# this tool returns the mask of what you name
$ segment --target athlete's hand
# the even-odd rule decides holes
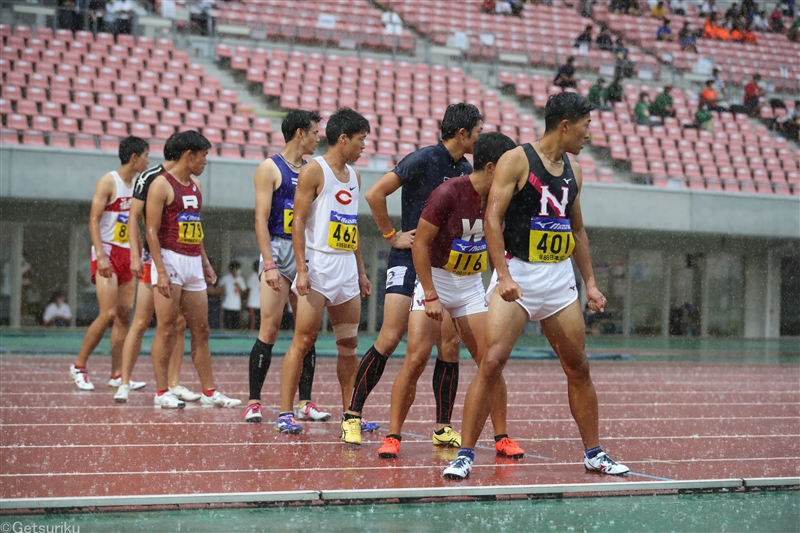
[[[406,232],[397,232],[389,241],[390,245],[394,248],[399,249],[406,249],[411,248],[415,237],[416,229]]]
[[[277,268],[274,268],[262,273],[264,280],[270,288],[277,292],[281,291],[281,277],[279,273]]]
[[[310,292],[310,279],[307,271],[302,272],[298,271],[296,279],[296,289],[298,296],[307,296]]]
[[[518,284],[509,276],[501,278],[498,285],[498,290],[501,297],[508,302],[513,302],[522,298],[522,292]]]
[[[214,285],[217,280],[217,276],[211,264],[207,263],[203,265],[203,272],[206,283],[210,285]]]
[[[603,312],[607,301],[603,294],[595,287],[588,288],[587,286],[586,293],[588,300],[588,304],[590,309],[596,312]]]
[[[429,302],[426,298],[425,303],[425,312],[427,316],[437,321],[441,322],[443,319],[443,309],[441,303],[438,299]]]
[[[97,258],[97,273],[101,276],[105,278],[111,278],[113,274],[113,271],[109,260],[106,256],[102,256]]]
[[[131,256],[130,269],[133,275],[134,280],[138,280],[142,276],[143,270],[143,266],[140,254],[131,250]]]
[[[372,288],[371,283],[366,274],[360,274],[359,277],[359,285],[361,297],[369,297],[372,293]]]
[[[157,272],[157,280],[156,287],[160,294],[166,298],[171,298],[171,284],[168,273],[165,270],[161,270]]]

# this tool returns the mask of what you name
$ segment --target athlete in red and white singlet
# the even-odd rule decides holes
[[[92,201],[89,227],[92,243],[92,280],[95,284],[100,311],[98,316],[88,329],[75,363],[70,368],[70,376],[80,390],[94,390],[85,366],[89,356],[101,340],[108,326],[113,324],[111,339],[112,361],[112,374],[109,386],[116,388],[121,380],[122,348],[127,331],[134,293],[133,277],[130,270],[130,254],[128,234],[128,225],[134,177],[147,168],[149,149],[147,142],[137,137],[129,137],[120,142],[119,155],[122,166],[116,171],[108,173],[98,181]]]
[[[234,407],[240,404],[240,400],[228,398],[215,389],[208,340],[209,336],[207,284],[216,282],[216,276],[206,255],[203,245],[204,234],[201,220],[202,194],[200,182],[192,177],[201,175],[206,165],[206,158],[211,144],[197,131],[187,131],[182,134],[182,153],[169,172],[163,171],[151,184],[146,203],[146,234],[153,262],[151,270],[157,325],[152,351],[152,357],[158,391],[154,399],[155,406],[166,408],[183,408],[185,403],[168,390],[168,362],[178,340],[175,326],[179,316],[183,314],[192,336],[193,360],[203,391],[200,405],[212,407]]]
[[[425,203],[412,246],[412,254],[417,277],[409,320],[407,349],[403,367],[396,378],[392,391],[389,434],[378,451],[380,458],[395,458],[399,452],[402,426],[415,397],[417,381],[427,365],[443,320],[447,319],[444,310],[448,312],[460,337],[475,360],[479,363],[478,347],[483,340],[487,310],[481,273],[487,269],[488,259],[483,227],[484,208],[496,165],[502,154],[517,146],[510,138],[498,132],[479,135],[474,146],[475,171],[470,175],[451,178],[435,189]],[[520,458],[525,452],[506,434],[506,388],[503,380],[494,390],[492,402],[492,419],[496,437],[496,451],[498,455]],[[455,394],[436,394],[437,427],[432,440],[439,445],[460,447],[460,435],[450,426]],[[448,392],[457,390],[459,362],[437,362],[434,379]]]

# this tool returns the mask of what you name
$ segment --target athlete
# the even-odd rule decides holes
[[[148,193],[146,211],[146,234],[152,257],[151,282],[155,287],[154,302],[157,319],[157,326],[152,349],[152,358],[156,377],[157,393],[154,399],[155,405],[164,408],[184,408],[185,403],[168,390],[168,362],[176,340],[176,321],[182,313],[191,334],[192,357],[202,388],[201,405],[211,407],[234,407],[240,404],[240,400],[228,398],[215,389],[208,341],[209,337],[207,283],[215,283],[216,275],[206,255],[203,244],[204,233],[201,220],[202,192],[200,181],[192,177],[201,175],[206,165],[206,159],[211,143],[197,131],[186,131],[181,134],[183,144],[181,155],[169,171],[165,171],[153,180]]]
[[[581,169],[566,153],[579,154],[589,135],[590,114],[594,106],[576,93],[564,92],[551,96],[545,107],[545,134],[538,142],[515,148],[500,159],[489,195],[485,218],[488,251],[495,269],[486,297],[489,302],[485,341],[482,345],[479,370],[468,388],[462,423],[463,441],[457,457],[443,473],[449,479],[464,479],[472,471],[475,445],[484,426],[495,387],[501,382],[503,369],[527,321],[540,321],[543,331],[559,358],[566,376],[570,408],[584,446],[584,465],[587,470],[611,474],[625,474],[629,468],[612,460],[599,445],[598,403],[585,350],[585,328],[570,256],[572,256],[584,280],[589,307],[595,311],[603,311],[607,300],[597,288],[592,267],[588,240],[580,209]]]
[[[293,402],[300,378],[304,357],[316,341],[323,312],[326,307],[332,325],[338,351],[337,376],[341,387],[343,410],[352,390],[357,364],[357,338],[361,309],[361,297],[370,296],[372,288],[366,274],[360,250],[357,222],[360,191],[360,175],[346,163],[358,160],[365,146],[365,139],[371,128],[367,119],[349,108],[342,107],[328,119],[326,134],[329,147],[325,155],[315,158],[300,171],[294,202],[294,215],[292,240],[297,272],[292,288],[298,297],[294,337],[283,361],[281,380],[281,412],[275,428],[282,433],[299,433],[303,429],[293,418]],[[360,417],[343,417],[342,436],[347,443],[361,444]]]
[[[365,195],[376,224],[392,247],[389,255],[383,323],[375,344],[367,350],[359,365],[355,386],[347,414],[360,417],[367,398],[381,378],[388,357],[392,354],[407,331],[409,314],[416,280],[416,274],[410,249],[424,204],[431,192],[447,179],[471,173],[473,169],[463,154],[472,152],[475,141],[482,129],[483,117],[475,106],[463,102],[447,107],[441,126],[442,141],[436,145],[425,147],[407,156],[391,171],[378,180]],[[441,340],[438,347],[439,354],[434,371],[433,387],[437,405],[452,405],[457,391],[460,342],[451,320],[448,318],[441,323]],[[461,442],[459,434],[450,426],[450,409],[437,409],[437,423],[432,442],[437,445],[459,447]],[[392,226],[388,213],[386,198],[402,186],[401,213],[401,229],[398,233]]]
[[[417,381],[426,367],[446,309],[452,319],[459,336],[475,360],[480,364],[478,347],[484,340],[486,315],[485,291],[480,273],[486,270],[488,261],[483,226],[485,204],[497,162],[502,154],[516,147],[515,142],[498,131],[479,135],[474,146],[474,170],[472,174],[449,179],[431,193],[422,212],[412,248],[415,269],[418,276],[409,321],[406,357],[392,389],[389,435],[383,441],[377,455],[384,458],[396,458],[399,452],[403,424],[415,398]],[[525,453],[506,433],[506,411],[507,403],[505,382],[501,378],[494,390],[492,401],[492,420],[495,431],[496,454],[520,459]],[[437,403],[437,419],[450,419],[453,407],[448,394],[442,394],[443,404]]]
[[[92,242],[91,263],[92,281],[95,285],[99,308],[99,315],[88,328],[75,363],[70,366],[69,374],[79,390],[89,391],[94,390],[86,366],[89,356],[99,343],[108,327],[112,326],[111,342],[112,364],[112,376],[108,383],[111,388],[119,386],[122,363],[122,349],[128,327],[134,294],[130,264],[128,221],[134,177],[145,170],[149,162],[149,146],[145,140],[132,136],[120,141],[119,156],[122,166],[117,170],[104,175],[97,183],[91,206],[89,229]],[[142,388],[146,384],[142,382],[135,382],[135,388]]]
[[[144,217],[147,195],[152,181],[165,170],[170,170],[183,151],[180,133],[174,133],[164,144],[164,163],[154,167],[141,174],[135,181],[129,217],[130,223],[128,229],[131,253],[131,272],[138,282],[134,317],[123,346],[121,383],[114,397],[115,402],[125,403],[132,388],[130,377],[139,355],[143,336],[150,324],[154,315],[153,294],[151,279],[151,259],[147,241],[142,239],[138,224],[132,222]],[[185,321],[182,314],[176,319],[176,338],[175,349],[169,360],[168,381],[170,392],[180,400],[189,401],[196,401],[200,399],[200,395],[180,385],[180,371],[184,353],[184,341]]]
[[[302,156],[313,154],[319,141],[319,124],[321,117],[316,111],[294,110],[284,118],[281,127],[286,144],[282,151],[264,161],[257,169],[254,178],[256,194],[255,223],[256,234],[261,254],[258,270],[261,274],[259,283],[261,320],[258,337],[250,353],[249,372],[250,397],[245,414],[245,421],[259,423],[264,417],[261,405],[261,390],[271,362],[273,346],[278,336],[281,319],[288,299],[293,312],[297,317],[297,296],[289,290],[296,274],[295,258],[292,246],[292,225],[294,198],[299,172],[306,163]],[[300,403],[294,414],[298,420],[324,421],[330,419],[330,414],[322,411],[310,400],[315,367],[315,348],[313,344],[303,359],[303,369],[299,384],[299,395]]]

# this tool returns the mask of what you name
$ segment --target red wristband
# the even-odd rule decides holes
[[[268,265],[263,268],[263,272],[266,272],[270,270],[278,268],[276,264],[274,263],[269,265]]]
[[[431,298],[427,298],[423,301],[425,301],[425,303],[436,301],[439,300],[438,294],[437,296]]]

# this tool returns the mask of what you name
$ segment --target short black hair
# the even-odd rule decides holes
[[[473,166],[475,171],[479,171],[484,169],[488,163],[497,163],[500,158],[504,153],[513,149],[517,146],[513,140],[501,132],[480,133],[475,143],[473,153]]]
[[[447,140],[454,137],[459,129],[464,129],[470,133],[484,118],[477,107],[471,104],[462,102],[449,105],[446,110],[441,125],[441,134],[442,140]]]
[[[371,130],[369,122],[365,117],[348,107],[341,107],[329,118],[326,127],[326,138],[329,146],[335,145],[342,134],[346,135],[348,139],[359,133],[364,132],[369,133]]]
[[[562,92],[551,95],[546,103],[545,112],[545,131],[548,132],[553,130],[565,119],[573,123],[596,109],[594,105],[590,103],[587,99],[576,93],[568,92]]]
[[[186,151],[199,152],[205,150],[209,150],[212,148],[212,144],[199,132],[195,130],[188,130],[180,133],[183,143],[180,154],[182,156]]]
[[[134,136],[129,136],[121,141],[119,145],[118,155],[121,162],[124,165],[129,163],[132,156],[135,154],[140,156],[149,149],[149,144],[142,138]]]
[[[295,137],[297,129],[301,129],[306,132],[310,130],[313,121],[318,123],[321,121],[321,117],[317,111],[293,110],[287,114],[282,122],[281,127],[285,142],[289,142]]]
[[[239,261],[235,260],[232,260],[229,264],[229,269],[230,271],[237,270],[241,269],[241,265]]]
[[[182,133],[174,133],[166,140],[164,147],[164,158],[168,161],[175,161],[179,160],[183,152],[185,151]]]

